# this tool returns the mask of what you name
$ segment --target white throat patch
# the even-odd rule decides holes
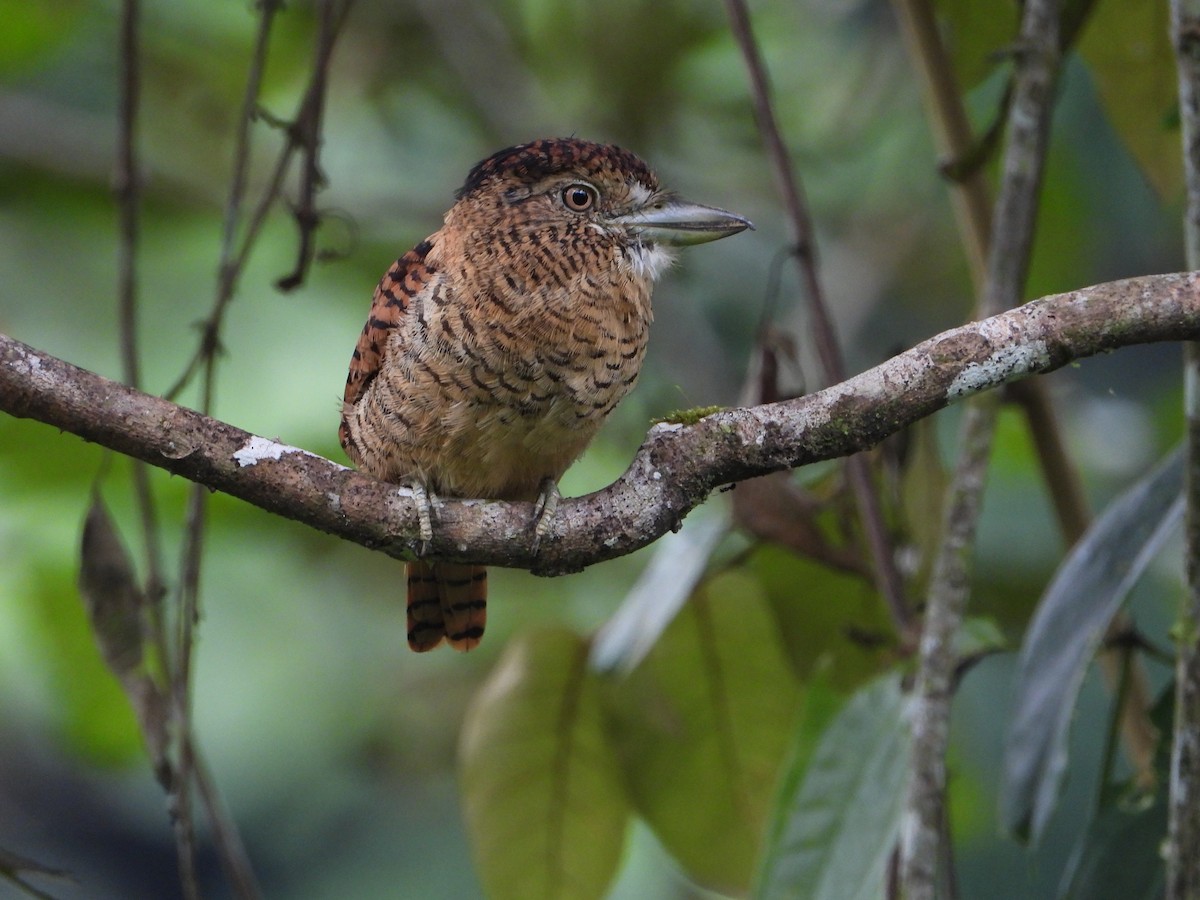
[[[636,277],[654,281],[675,262],[676,256],[674,249],[657,243],[645,244],[639,241],[634,243],[626,248],[625,257],[631,271]]]

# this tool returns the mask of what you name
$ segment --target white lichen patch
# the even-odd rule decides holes
[[[1046,342],[1039,340],[1023,345],[998,347],[985,361],[969,363],[953,380],[946,394],[952,401],[984,390],[1044,368],[1049,362],[1049,353]]]
[[[684,425],[677,422],[658,422],[651,427],[650,434],[657,434],[683,431]]]
[[[38,379],[42,374],[41,364],[42,358],[18,346],[13,348],[14,356],[9,358],[9,363],[17,373],[32,380]]]
[[[249,467],[265,460],[278,460],[288,454],[299,453],[318,458],[317,455],[302,449],[258,436],[252,436],[242,447],[233,454],[233,459],[238,463],[239,467]]]

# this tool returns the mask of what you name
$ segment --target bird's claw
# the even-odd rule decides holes
[[[414,480],[408,483],[413,501],[416,507],[419,529],[420,545],[417,551],[418,556],[425,556],[429,549],[429,545],[433,537],[432,521],[435,511],[436,495],[422,483]]]
[[[542,540],[549,532],[552,525],[554,516],[561,498],[561,494],[554,479],[548,477],[543,479],[539,487],[539,492],[534,511],[535,519],[532,552],[536,556]]]

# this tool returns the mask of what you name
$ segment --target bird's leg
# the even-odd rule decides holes
[[[410,490],[413,501],[416,507],[419,527],[419,534],[421,542],[417,555],[421,557],[425,556],[433,537],[432,519],[436,513],[435,505],[437,501],[436,494],[418,479],[414,478],[405,480],[404,485]]]
[[[545,477],[539,485],[539,492],[534,511],[535,516],[534,535],[532,549],[535,556],[538,551],[541,541],[549,531],[561,497],[556,481],[551,477]]]

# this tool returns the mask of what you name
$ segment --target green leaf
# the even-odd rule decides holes
[[[780,645],[777,626],[757,581],[740,572],[727,572],[708,581],[699,588],[640,665],[628,677],[614,683],[609,707],[633,803],[662,843],[693,879],[728,892],[743,892],[749,884],[780,771],[793,732],[799,697],[798,683]]]
[[[605,730],[598,682],[587,666],[588,646],[576,635],[564,629],[547,629],[524,633],[511,642],[469,708],[460,744],[461,787],[466,821],[481,879],[492,900],[567,900],[602,897],[616,872],[631,811],[617,762]]]
[[[1181,448],[1173,452],[1150,473],[1114,500],[1067,556],[1041,600],[1026,633],[1018,662],[1011,723],[1006,740],[1001,810],[1005,827],[1021,836],[1039,837],[1054,807],[1067,762],[1066,739],[1076,699],[1085,671],[1111,620],[1182,514],[1183,453]]]
[[[1166,835],[1167,815],[1165,791],[1160,789],[1153,803],[1137,807],[1110,804],[1101,810],[1080,838],[1058,894],[1064,900],[1157,900],[1163,896],[1165,872],[1159,849]]]
[[[784,862],[780,857],[783,839],[792,820],[792,804],[807,771],[809,762],[818,747],[825,732],[844,704],[844,698],[830,685],[826,666],[817,670],[805,686],[805,693],[802,711],[799,717],[792,748],[776,797],[772,822],[758,868],[753,895],[760,896],[768,879]]]
[[[5,22],[0,32],[0,71],[8,75],[48,58],[70,40],[87,10],[87,5],[80,0],[57,0],[53,3],[40,3],[27,0],[0,0],[0,21]]]
[[[746,563],[746,571],[756,579],[767,596],[785,652],[799,678],[806,682],[816,667],[828,665],[826,675],[835,689],[848,694],[879,675],[891,661],[894,626],[877,592],[859,575],[840,572],[813,560],[801,558],[778,546],[764,545],[753,552]]]
[[[868,900],[882,896],[887,863],[899,833],[909,749],[909,734],[898,676],[892,674],[869,685],[853,696],[825,731],[817,747],[801,774],[795,792],[781,799],[785,821],[765,855],[755,897],[797,900]]]
[[[1079,45],[1080,52],[1087,63],[1110,122],[1150,182],[1162,197],[1171,198],[1180,192],[1183,177],[1178,116],[1176,68],[1169,38],[1168,5],[1158,0],[1103,0],[1096,3]]]
[[[593,637],[590,659],[591,666],[602,673],[613,670],[625,673],[635,668],[668,626],[702,577],[713,553],[730,528],[727,516],[695,516],[685,520],[679,532],[667,535],[658,541],[653,557],[618,609]]]

